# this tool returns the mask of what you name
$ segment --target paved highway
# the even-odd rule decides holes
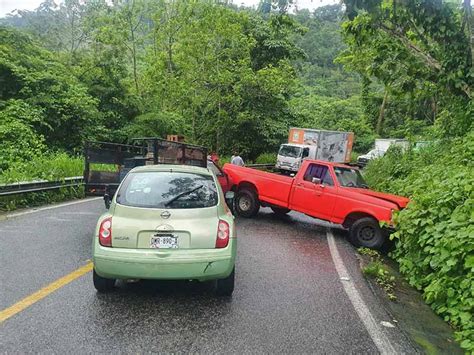
[[[399,329],[371,291],[360,273],[355,251],[345,240],[344,232],[328,228],[303,215],[292,213],[282,220],[264,208],[255,219],[237,219],[239,244],[236,271],[236,287],[232,298],[218,298],[213,295],[208,284],[188,282],[155,282],[121,283],[115,292],[105,295],[97,294],[93,286],[91,273],[87,267],[91,257],[91,237],[98,217],[104,210],[102,200],[89,199],[8,216],[0,221],[0,293],[0,352],[34,353],[43,352],[146,352],[262,353],[412,353],[417,351]],[[396,327],[383,326],[381,322],[389,322]]]

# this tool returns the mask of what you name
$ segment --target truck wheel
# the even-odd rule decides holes
[[[273,205],[271,208],[273,212],[277,215],[278,215],[282,216],[287,214],[292,210],[285,208],[277,207],[273,207]]]
[[[105,293],[110,291],[114,288],[116,279],[112,279],[104,278],[100,276],[93,270],[93,280],[94,286],[99,293]]]
[[[235,266],[234,268],[229,276],[223,279],[218,279],[216,282],[215,293],[219,296],[231,296],[233,292],[234,288],[235,280]]]
[[[257,195],[254,190],[248,189],[242,189],[237,192],[235,203],[235,207],[237,214],[243,217],[248,218],[254,217],[258,213],[260,206]]]
[[[349,239],[352,244],[357,247],[365,247],[373,249],[380,249],[385,241],[384,235],[379,225],[378,221],[370,217],[365,217],[355,221],[350,228],[349,233]]]

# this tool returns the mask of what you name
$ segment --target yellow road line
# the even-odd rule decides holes
[[[74,271],[69,274],[64,276],[41,289],[34,293],[28,296],[11,306],[5,309],[0,312],[0,323],[4,322],[4,321],[27,308],[37,302],[64,286],[89,272],[93,269],[93,264],[94,263],[90,262],[82,267]]]

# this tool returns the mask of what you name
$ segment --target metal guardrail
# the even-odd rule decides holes
[[[84,184],[84,180],[82,176],[72,177],[65,178],[61,180],[51,181],[42,180],[26,182],[21,182],[10,184],[6,184],[0,185],[0,197],[5,196],[28,193],[33,192],[38,192],[58,189],[66,187],[75,187],[80,186]]]
[[[251,168],[257,168],[267,169],[274,168],[275,166],[275,164],[249,164],[245,166]]]
[[[0,197],[6,196],[23,194],[27,193],[54,190],[66,187],[77,187],[85,184],[84,179],[81,175],[76,177],[68,177],[60,180],[52,181],[41,180],[25,182],[21,182],[9,184],[0,184]],[[260,169],[270,169],[274,167],[274,164],[250,164],[246,166],[248,167]]]

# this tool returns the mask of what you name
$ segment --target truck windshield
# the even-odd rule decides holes
[[[203,208],[217,205],[218,197],[217,188],[212,177],[193,173],[173,172],[154,172],[144,172],[130,173],[126,178],[117,194],[117,203],[127,206],[149,208],[185,209],[192,208]]]
[[[368,188],[368,186],[361,175],[359,171],[355,169],[339,167],[335,167],[334,170],[339,183],[341,186],[345,187]]]
[[[299,157],[301,154],[302,149],[299,147],[286,145],[282,145],[279,151],[278,155],[294,158]]]

